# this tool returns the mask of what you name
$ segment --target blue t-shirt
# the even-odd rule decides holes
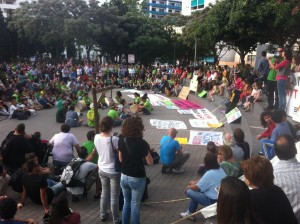
[[[175,160],[176,154],[176,150],[177,152],[180,148],[179,142],[171,137],[169,136],[163,136],[160,142],[160,159],[163,165],[169,165]]]
[[[283,121],[285,122],[282,122],[278,124],[276,124],[276,126],[272,133],[271,137],[270,141],[271,140],[275,142],[278,137],[284,135],[288,135],[292,136],[291,130],[287,122],[288,121]]]
[[[206,172],[197,184],[197,185],[200,189],[208,198],[216,200],[218,198],[218,194],[216,190],[216,187],[220,186],[221,182],[221,180],[227,176],[223,169],[221,167],[218,169],[213,169]]]

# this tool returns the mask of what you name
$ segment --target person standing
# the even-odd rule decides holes
[[[121,185],[124,197],[124,204],[122,214],[122,224],[140,224],[140,210],[141,200],[145,189],[146,183],[146,174],[143,159],[144,157],[150,166],[154,163],[150,153],[150,147],[148,143],[143,139],[143,133],[144,127],[142,119],[139,117],[130,117],[125,119],[121,129],[121,133],[118,145],[119,151],[119,157],[121,164]]]
[[[110,203],[113,217],[113,222],[116,224],[120,223],[119,205],[120,183],[120,171],[116,171],[115,163],[115,159],[114,155],[117,155],[117,153],[114,154],[113,150],[117,150],[119,138],[115,136],[110,136],[114,126],[114,120],[110,117],[106,116],[101,120],[100,125],[100,134],[96,134],[94,140],[95,147],[97,151],[98,155],[98,161],[99,175],[101,182],[102,188],[100,204],[100,217],[101,221],[106,221],[108,217],[107,211]]]
[[[160,142],[160,151],[161,163],[163,164],[162,168],[161,173],[165,174],[166,173],[171,173],[181,174],[185,171],[181,168],[188,159],[191,153],[187,152],[183,152],[179,143],[175,138],[177,134],[177,130],[174,128],[170,128],[168,132],[168,136],[163,136]]]
[[[284,50],[283,53],[284,60],[275,66],[270,60],[270,67],[273,69],[278,70],[277,74],[276,75],[277,86],[279,103],[278,109],[281,110],[286,110],[286,88],[287,84],[290,74],[291,70],[292,52],[289,50]]]
[[[267,83],[267,78],[269,71],[269,62],[267,58],[266,57],[267,54],[266,51],[262,51],[261,55],[262,57],[259,62],[257,70],[259,77],[259,78],[261,82],[260,84],[264,83],[265,87]]]
[[[278,101],[279,103],[277,88],[276,73],[277,73],[275,69],[272,68],[271,64],[275,66],[281,62],[283,61],[283,59],[282,55],[283,49],[282,47],[278,47],[277,52],[272,59],[269,59],[269,66],[270,70],[268,75],[267,78],[267,94],[268,98],[267,103],[268,101],[268,106],[263,109],[268,110],[273,110],[273,109],[277,110],[278,108]]]

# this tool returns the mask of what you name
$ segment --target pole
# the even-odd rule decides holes
[[[195,41],[195,47],[194,60],[194,69],[196,67],[196,63],[197,51],[197,39],[195,38],[194,37]]]
[[[176,43],[175,40],[173,44],[174,46],[173,52],[173,56],[174,68],[176,65],[176,59],[175,55],[176,51]]]
[[[98,112],[97,94],[96,87],[94,87],[92,88],[92,92],[94,107],[94,113],[95,125],[95,129],[97,134],[100,133],[99,130],[100,132],[99,127],[99,122],[100,118]]]

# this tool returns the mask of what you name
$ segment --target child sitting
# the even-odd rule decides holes
[[[243,106],[243,109],[245,109],[245,111],[250,111],[251,107],[252,106],[254,102],[260,101],[262,96],[261,88],[257,82],[255,82],[252,86],[253,89],[251,95],[246,97],[246,101]]]
[[[210,99],[208,101],[212,102],[215,101],[213,97],[213,95],[219,94],[219,89],[215,80],[213,80],[212,83],[212,88],[209,92],[209,95]]]

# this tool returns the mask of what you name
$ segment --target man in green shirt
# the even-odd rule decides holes
[[[61,108],[58,109],[56,113],[56,122],[59,123],[64,123],[66,119],[66,115],[67,111],[68,103],[67,101],[62,101],[62,105]]]
[[[123,120],[119,118],[119,114],[117,110],[117,107],[115,106],[113,106],[109,111],[107,115],[113,119],[114,121],[114,126],[117,127],[115,126],[119,126],[121,125]]]

